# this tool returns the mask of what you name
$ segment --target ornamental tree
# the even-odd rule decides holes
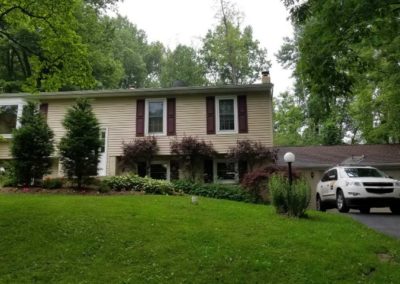
[[[254,170],[255,165],[265,163],[275,163],[277,159],[277,150],[273,150],[266,147],[261,142],[257,142],[249,140],[238,140],[236,146],[229,148],[228,154],[228,158],[237,162],[241,162],[244,161],[248,163],[249,170]]]
[[[14,169],[16,177],[18,183],[27,186],[31,185],[42,178],[44,174],[48,173],[51,166],[51,160],[50,156],[54,150],[53,141],[54,143],[54,133],[49,127],[44,117],[40,112],[36,103],[30,102],[23,108],[22,116],[19,121],[21,126],[13,131],[13,138],[11,148],[11,153],[14,159]]]
[[[195,137],[188,137],[184,136],[181,141],[176,140],[171,143],[171,154],[177,155],[179,159],[190,174],[190,178],[193,182],[196,176],[196,172],[195,165],[205,158],[209,158],[213,157],[216,153],[211,142],[206,142]]]
[[[122,162],[126,165],[132,167],[138,162],[143,161],[141,162],[146,162],[146,175],[150,176],[151,163],[155,155],[158,153],[159,149],[156,138],[152,136],[152,137],[141,138],[137,139],[130,143],[123,144],[123,153]]]
[[[99,124],[97,119],[88,100],[84,98],[79,98],[74,106],[68,110],[63,122],[63,125],[66,130],[66,134],[62,138],[59,145],[61,163],[68,178],[76,178],[78,190],[82,188],[82,182],[84,178],[92,175],[96,175],[99,161],[99,148],[101,147],[100,132]]]

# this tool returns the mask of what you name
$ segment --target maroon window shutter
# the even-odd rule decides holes
[[[168,98],[167,101],[167,135],[170,136],[176,135],[176,99],[174,98]]]
[[[215,97],[206,97],[206,111],[207,129],[207,134],[215,134]]]
[[[145,120],[145,100],[137,100],[136,119],[136,136],[138,137],[142,137],[144,136]]]
[[[247,99],[245,95],[241,95],[243,96],[238,96],[238,115],[239,133],[248,133],[248,125],[247,106]]]
[[[48,103],[44,103],[40,104],[39,110],[40,112],[45,118],[47,121],[48,111]]]

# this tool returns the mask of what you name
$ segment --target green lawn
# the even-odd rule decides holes
[[[400,283],[400,242],[368,229],[349,218],[333,214],[310,212],[308,219],[292,219],[275,215],[272,207],[234,202],[201,198],[199,205],[191,205],[189,197],[153,196],[73,196],[17,194],[0,194],[0,283],[30,283],[34,282],[49,283],[182,283],[270,283],[366,283]]]

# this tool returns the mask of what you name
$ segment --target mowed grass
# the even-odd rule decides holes
[[[275,215],[273,207],[202,198],[198,205],[191,205],[189,197],[155,196],[78,196],[11,194],[0,194],[0,283],[193,283],[400,283],[400,241],[375,232],[346,217],[333,214],[310,212],[308,219],[294,219]]]

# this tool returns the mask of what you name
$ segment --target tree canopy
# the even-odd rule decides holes
[[[243,84],[252,83],[259,75],[261,71],[269,67],[265,51],[254,37],[250,26],[242,27],[238,11],[227,1],[221,1],[216,27],[210,30],[203,38],[199,49],[179,44],[174,48],[169,48],[158,42],[149,42],[146,33],[126,18],[119,15],[110,17],[108,12],[119,0],[62,0],[58,1],[44,0],[5,0],[0,5],[0,92],[26,92],[92,89],[159,87],[170,87],[175,80],[184,81],[188,86],[218,84]]]
[[[283,0],[290,12],[292,21],[295,27],[295,36],[291,39],[287,39],[278,54],[279,61],[286,67],[293,67],[296,84],[293,96],[303,101],[303,128],[312,132],[313,136],[323,144],[338,144],[346,140],[353,143],[359,142],[378,143],[394,143],[400,141],[399,113],[400,101],[399,90],[395,87],[400,80],[400,52],[398,48],[400,40],[400,2],[391,0],[387,1],[314,1]]]

